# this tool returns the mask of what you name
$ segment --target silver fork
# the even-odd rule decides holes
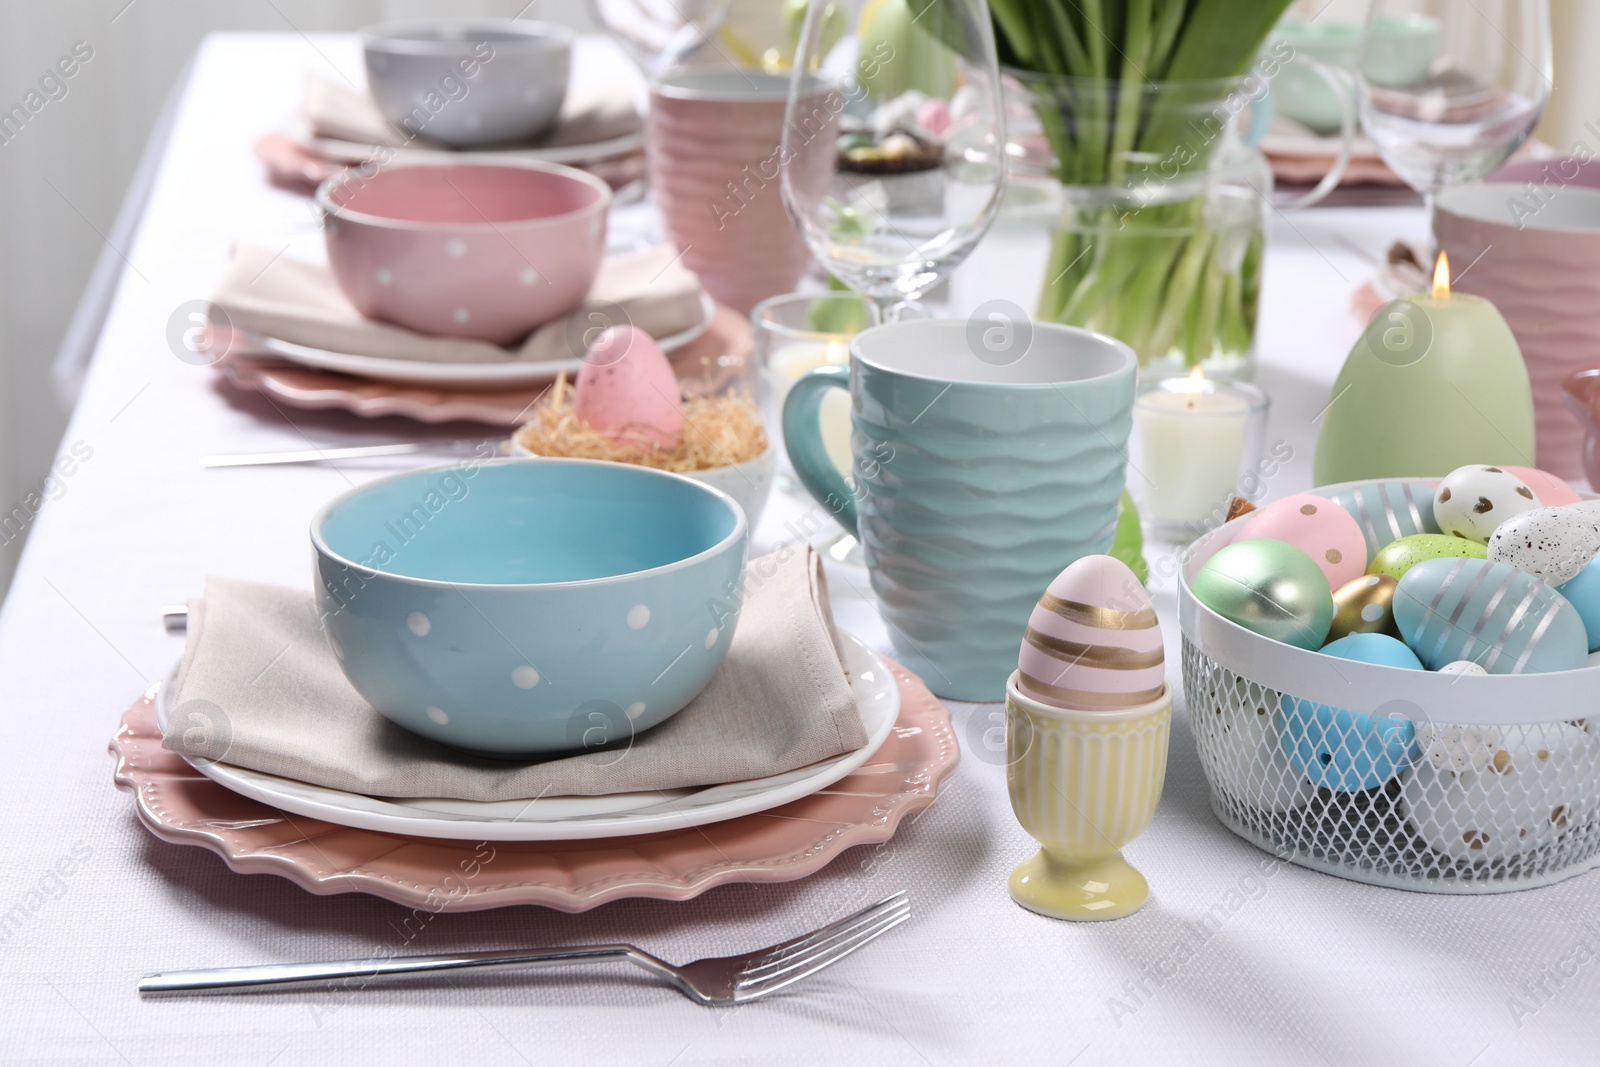
[[[764,997],[812,975],[850,954],[910,918],[909,899],[902,890],[848,917],[804,935],[742,955],[703,959],[678,967],[630,945],[620,944],[555,949],[473,952],[456,954],[180,971],[151,974],[140,979],[138,989],[141,994],[197,994],[344,981],[362,985],[373,980],[476,968],[505,969],[625,959],[668,981],[696,1002],[707,1005],[749,1002]]]

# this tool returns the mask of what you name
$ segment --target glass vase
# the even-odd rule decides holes
[[[1036,311],[1040,319],[1090,328],[1117,337],[1136,349],[1142,366],[1158,373],[1180,372],[1199,366],[1215,376],[1249,376],[1252,363],[1272,175],[1265,158],[1250,145],[1267,115],[1255,105],[1266,85],[1257,77],[1181,83],[1142,83],[1126,88],[1118,81],[1010,73],[1012,122],[1011,155],[1017,178],[1049,185],[1054,203],[1050,257]]]

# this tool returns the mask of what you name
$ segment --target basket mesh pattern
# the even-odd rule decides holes
[[[1359,715],[1270,690],[1218,664],[1184,637],[1183,678],[1188,711],[1216,814],[1232,831],[1283,858],[1313,868],[1370,883],[1441,893],[1501,892],[1548,883],[1590,868],[1600,853],[1600,717],[1515,726],[1469,727],[1431,721],[1416,707],[1406,715]]]

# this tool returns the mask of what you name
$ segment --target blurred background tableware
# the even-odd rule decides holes
[[[309,367],[392,382],[478,389],[522,386],[578,370],[590,340],[609,326],[631,326],[650,336],[663,351],[676,351],[692,344],[712,328],[718,309],[673,249],[662,244],[605,256],[581,305],[543,323],[511,345],[424,333],[368,318],[342,294],[331,267],[244,242],[235,243],[227,268],[212,293],[207,318],[213,333],[195,348],[195,363],[217,360],[235,352],[251,352]],[[463,241],[444,250],[465,257],[469,246]],[[394,272],[376,276],[394,285]]]
[[[1411,84],[1425,77],[1437,51],[1439,31],[1437,19],[1423,14],[1396,16],[1379,14],[1367,29],[1365,68],[1386,84]],[[1328,17],[1303,18],[1291,15],[1278,22],[1269,37],[1268,48],[1279,43],[1289,49],[1295,58],[1308,58],[1353,74],[1363,58],[1363,23]],[[1304,64],[1288,62],[1274,79],[1270,95],[1275,111],[1323,137],[1340,132],[1343,100],[1329,83]],[[1343,96],[1354,107],[1353,84]]]
[[[1269,400],[1265,393],[1249,383],[1193,375],[1142,382],[1134,404],[1128,483],[1147,531],[1155,538],[1183,543],[1226,521],[1230,499],[1239,494],[1248,497],[1260,495],[1259,471]]]
[[[369,89],[385,119],[392,125],[452,148],[473,148],[534,138],[551,129],[568,89],[573,32],[564,26],[517,19],[437,19],[376,24],[360,32]]]
[[[269,181],[277,187],[309,195],[324,181],[343,170],[345,164],[328,160],[313,152],[282,131],[272,131],[259,137],[252,147],[256,157],[264,164]]]
[[[663,71],[686,62],[714,38],[725,20],[732,0],[587,0],[592,20],[616,40],[647,75]]]
[[[877,304],[850,292],[789,293],[765,299],[751,311],[755,342],[755,356],[762,376],[763,402],[770,430],[780,434],[783,407],[792,383],[814,367],[825,364],[847,364],[850,340],[856,333],[879,323]],[[820,410],[822,441],[829,457],[847,478],[851,467],[849,397],[825,395]],[[786,459],[783,466],[791,487],[797,487]]]
[[[984,322],[908,320],[867,329],[850,341],[850,364],[817,366],[793,384],[784,409],[784,437],[798,477],[819,503],[858,536],[895,652],[941,696],[976,701],[1000,700],[1028,616],[1041,590],[1068,562],[1110,548],[1119,514],[1137,362],[1129,347],[1108,337],[1054,324],[1020,324],[1004,351],[983,344]],[[851,393],[853,486],[847,483],[826,452],[818,419],[820,403],[832,388]]]
[[[1491,5],[1470,0],[1371,0],[1355,79],[1362,126],[1387,164],[1429,203],[1445,188],[1476,181],[1500,165],[1528,138],[1543,112],[1551,88],[1551,42],[1548,0],[1499,0]],[[1397,23],[1419,25],[1427,18],[1437,26],[1437,46],[1425,67],[1398,47],[1392,29]]]
[[[487,145],[471,150],[511,159],[534,159],[589,168],[613,185],[637,163],[641,173],[644,121],[630,87],[622,82],[598,83],[591,81],[570,88],[552,125],[538,138]],[[409,127],[391,125],[370,94],[315,72],[307,77],[299,110],[285,135],[305,153],[326,161],[353,165],[370,163],[381,166],[397,160],[444,155],[454,150],[415,134]],[[449,99],[441,97],[432,101],[443,115],[448,109]]]
[[[544,396],[558,368],[550,367],[544,376],[528,384],[481,386],[413,382],[408,384],[286,363],[269,354],[235,346],[215,365],[227,395],[241,406],[251,405],[250,393],[261,393],[274,404],[301,410],[350,412],[365,419],[404,418],[406,423],[386,429],[390,440],[415,438],[420,426],[460,422],[509,429],[522,425],[533,406]],[[719,374],[741,375],[752,358],[752,339],[749,318],[718,306],[707,331],[667,354],[686,397],[723,386]],[[462,426],[458,438],[478,431]]]
[[[832,134],[824,132],[810,147],[799,146],[790,157],[781,158],[788,77],[754,70],[696,67],[670,70],[651,85],[648,162],[650,183],[667,237],[683,252],[683,260],[718,301],[745,314],[761,299],[793,290],[806,270],[811,255],[786,214],[778,190],[778,175],[819,174],[831,165]],[[812,82],[802,94],[830,131],[834,120],[823,105],[822,83]]]
[[[1582,469],[1591,486],[1600,485],[1600,368],[1588,368],[1569,376],[1563,384],[1563,394],[1584,435],[1581,456]]]
[[[452,747],[504,756],[581,749],[587,713],[635,713],[609,727],[640,732],[672,716],[704,688],[726,654],[739,609],[736,601],[719,615],[709,607],[742,580],[748,527],[741,509],[727,496],[686,478],[636,466],[588,461],[548,459],[485,461],[466,480],[457,466],[410,471],[367,483],[331,501],[312,522],[318,609],[340,665],[356,690],[381,713],[402,727]]]
[[[1447,189],[1437,197],[1433,219],[1434,240],[1454,264],[1473,266],[1459,275],[1458,290],[1490,299],[1505,318],[1520,347],[1532,388],[1536,426],[1536,461],[1522,462],[1570,480],[1584,476],[1584,426],[1571,409],[1563,387],[1572,375],[1600,363],[1600,164],[1569,158],[1504,167],[1494,182]]]
[[[960,263],[992,225],[1000,205],[1006,177],[1004,103],[987,0],[819,0],[806,5],[794,50],[792,84],[783,131],[783,152],[792,156],[818,152],[820,166],[785,167],[781,180],[783,202],[823,270],[879,304],[883,321],[891,321]],[[829,90],[818,104],[817,83]]]
[[[392,165],[367,174],[355,169],[331,178],[317,190],[329,261],[340,288],[361,313],[421,332],[508,344],[576,306],[588,293],[602,262],[611,189],[601,180],[579,170],[541,162],[452,159]]]

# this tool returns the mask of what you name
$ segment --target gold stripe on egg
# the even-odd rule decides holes
[[[1130,693],[1099,693],[1045,683],[1019,670],[1018,677],[1024,688],[1063,701],[1088,707],[1112,708],[1131,707],[1150,702],[1160,697],[1166,689],[1165,683],[1146,690]]]
[[[1048,636],[1028,626],[1023,637],[1030,644],[1044,652],[1071,660],[1072,664],[1112,670],[1137,670],[1161,666],[1165,659],[1161,647],[1147,652],[1105,645],[1094,645]]]
[[[1158,624],[1153,607],[1133,611],[1128,611],[1096,606],[1056,597],[1046,592],[1040,596],[1039,606],[1070,621],[1101,629],[1116,630],[1131,630],[1155,628]]]

